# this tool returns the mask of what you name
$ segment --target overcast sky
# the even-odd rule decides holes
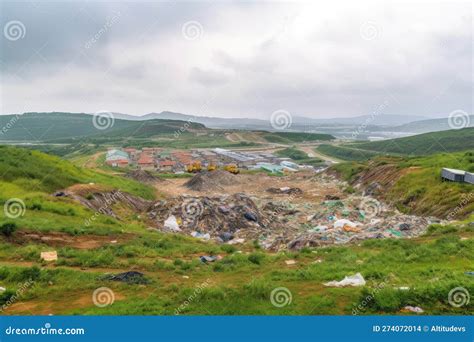
[[[0,10],[1,36],[0,66],[1,70],[1,114],[43,111],[95,112],[104,110],[138,115],[166,110],[205,116],[267,118],[276,110],[285,110],[294,115],[318,118],[350,116],[369,114],[378,108],[389,114],[444,116],[457,109],[473,113],[472,30],[473,9],[470,2],[416,3],[412,1],[398,4],[379,1],[368,3],[361,1],[308,3],[254,2],[99,2],[2,2]]]

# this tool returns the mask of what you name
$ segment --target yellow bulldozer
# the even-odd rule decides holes
[[[190,173],[196,173],[200,172],[202,168],[201,166],[201,162],[199,161],[195,161],[186,166],[186,171]]]
[[[215,171],[217,169],[217,165],[213,164],[215,163],[210,163],[209,165],[208,163],[207,170],[210,171]]]
[[[233,174],[238,174],[240,171],[237,165],[235,164],[228,164],[224,166],[224,170],[229,172]]]

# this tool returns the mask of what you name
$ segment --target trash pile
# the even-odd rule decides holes
[[[191,190],[196,191],[212,191],[223,190],[222,186],[229,185],[233,185],[237,183],[237,175],[235,175],[223,170],[214,170],[216,171],[205,172],[199,173],[194,176],[188,181],[183,185]]]
[[[268,188],[266,191],[270,193],[277,194],[283,194],[296,195],[301,194],[304,192],[299,188],[285,187],[277,188],[271,187],[273,188]]]
[[[227,242],[235,238],[240,238],[239,234],[241,231],[246,238],[249,235],[257,237],[266,229],[269,224],[269,220],[258,208],[254,201],[248,196],[242,193],[237,193],[232,195],[209,197],[181,196],[158,202],[154,205],[148,213],[149,218],[155,221],[158,227],[165,231],[178,232],[182,232],[205,240],[214,239],[220,242]]]
[[[299,250],[306,247],[314,247],[337,244],[346,244],[368,239],[393,238],[409,238],[418,236],[423,233],[429,224],[440,221],[436,219],[403,214],[382,204],[372,197],[351,195],[345,198],[329,195],[320,203],[296,201],[292,198],[278,202],[273,198],[257,198],[241,193],[231,195],[213,196],[194,196],[184,195],[155,203],[148,212],[148,217],[153,220],[158,228],[163,231],[184,233],[203,240],[212,240],[222,243],[233,244],[256,240],[262,248],[274,251],[285,250]],[[273,193],[300,193],[301,189],[286,187],[266,190]],[[233,175],[227,173],[232,180]],[[202,179],[204,176],[192,179]]]
[[[439,221],[435,218],[429,218],[403,214],[395,210],[391,210],[383,204],[372,198],[351,196],[344,200],[325,200],[317,211],[308,216],[305,226],[310,228],[304,231],[289,242],[286,247],[292,250],[297,250],[307,247],[313,247],[334,244],[343,244],[368,239],[393,238],[409,238],[417,236],[423,233],[428,225]],[[272,244],[271,249],[281,249]]]

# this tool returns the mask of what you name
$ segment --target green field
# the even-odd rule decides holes
[[[360,161],[367,160],[371,158],[381,154],[382,153],[353,148],[352,145],[338,145],[320,144],[316,149],[316,151],[320,152],[326,155],[334,157],[342,160],[351,161]]]
[[[300,164],[307,165],[318,166],[323,164],[323,160],[316,158],[309,158],[307,154],[305,152],[298,149],[294,147],[288,147],[290,148],[283,149],[276,152],[274,154],[280,157],[285,157],[293,159],[296,162]]]
[[[295,143],[307,142],[318,141],[329,141],[335,139],[332,135],[328,134],[313,133],[295,132],[270,132],[262,134],[262,137],[269,142],[274,143],[288,144]]]

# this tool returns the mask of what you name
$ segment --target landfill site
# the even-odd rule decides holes
[[[199,173],[188,179],[175,179],[157,180],[155,184],[158,191],[164,194],[164,199],[151,205],[147,214],[155,229],[165,232],[185,234],[198,238],[228,244],[257,243],[261,247],[270,251],[297,250],[307,247],[354,243],[365,239],[404,238],[416,237],[424,232],[429,224],[440,221],[433,217],[422,217],[403,214],[384,203],[360,191],[350,194],[345,192],[348,185],[331,175],[306,170],[277,177],[265,174],[234,174],[220,170]]]

